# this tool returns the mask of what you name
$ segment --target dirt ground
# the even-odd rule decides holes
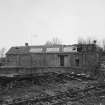
[[[33,98],[37,97],[35,98],[39,97],[39,98],[41,97],[54,96],[61,93],[66,92],[71,89],[73,90],[71,91],[76,91],[85,89],[86,88],[88,84],[92,84],[92,82],[94,83],[95,81],[87,81],[71,80],[66,80],[62,82],[61,81],[57,81],[43,82],[39,85],[35,84],[26,85],[24,88],[24,86],[22,87],[17,87],[2,91],[0,91],[0,100],[10,101],[18,99],[17,100],[21,99],[20,100],[24,99],[28,100],[30,98],[35,97]],[[105,100],[105,99],[104,95],[102,99],[101,97],[100,99],[94,96],[90,96],[92,97],[87,97],[84,99],[79,99],[79,101],[69,101],[68,100],[67,105],[104,105],[105,103],[104,104]],[[40,103],[39,105],[41,105]],[[44,105],[43,103],[42,105]],[[45,105],[47,105],[46,103]],[[62,103],[61,105],[63,105]]]

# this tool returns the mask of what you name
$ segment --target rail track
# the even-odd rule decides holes
[[[102,96],[105,96],[105,83],[96,83],[98,84],[91,85],[87,87],[84,89],[75,90],[73,89],[69,89],[65,92],[62,92],[56,95],[52,96],[48,96],[32,97],[27,98],[29,99],[23,98],[19,98],[9,101],[2,101],[1,99],[0,104],[1,105],[67,105],[67,103],[79,102],[80,101],[88,97],[90,98],[94,96],[94,97],[98,97],[98,98]]]
[[[55,73],[48,73],[50,74],[46,73],[42,75],[37,76],[39,75],[31,75],[33,74],[25,75],[17,75],[13,77],[8,77],[4,76],[0,77],[0,82],[1,84],[4,83],[5,84],[15,81],[30,80],[28,81],[37,80],[38,82],[38,78],[40,81],[41,77],[43,79],[48,79],[53,77],[55,79],[56,77],[59,81],[59,78],[61,80],[65,79],[72,80],[82,80],[80,81],[89,80],[94,80],[94,78],[90,77],[85,76],[87,75],[82,75],[67,73],[63,73],[59,74]]]

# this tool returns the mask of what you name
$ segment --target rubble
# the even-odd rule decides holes
[[[1,105],[18,105],[22,104],[23,105],[25,102],[25,105],[29,105],[29,103],[33,105],[35,104],[36,105],[91,105],[95,104],[96,105],[100,105],[99,102],[104,103],[105,101],[105,92],[104,87],[105,89],[105,83],[98,83],[97,81],[91,80],[83,81],[85,80],[80,81],[77,79],[68,80],[67,78],[63,77],[56,76],[44,77],[42,75],[37,82],[34,82],[34,84],[32,84],[33,82],[30,81],[30,85],[25,85],[27,84],[26,80],[24,83],[22,82],[24,86],[13,87],[13,88],[3,91],[0,92],[0,100]],[[38,83],[37,83],[38,81],[40,82]]]

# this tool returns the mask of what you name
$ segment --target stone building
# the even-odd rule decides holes
[[[26,42],[25,46],[11,47],[7,53],[6,54],[6,66],[12,66],[29,67],[86,67],[95,66],[98,62],[99,58],[99,54],[97,50],[95,45],[94,44],[80,45],[62,45],[44,46],[45,45],[39,46],[29,46]]]

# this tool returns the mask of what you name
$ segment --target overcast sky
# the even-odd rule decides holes
[[[32,43],[33,45],[44,44],[47,40],[51,40],[54,37],[58,37],[65,44],[72,44],[76,43],[78,38],[80,37],[85,39],[90,37],[93,38],[100,40],[105,39],[105,0],[0,0],[0,48],[4,47],[8,48],[12,46],[17,46],[24,45],[25,42],[27,42],[31,45]]]

